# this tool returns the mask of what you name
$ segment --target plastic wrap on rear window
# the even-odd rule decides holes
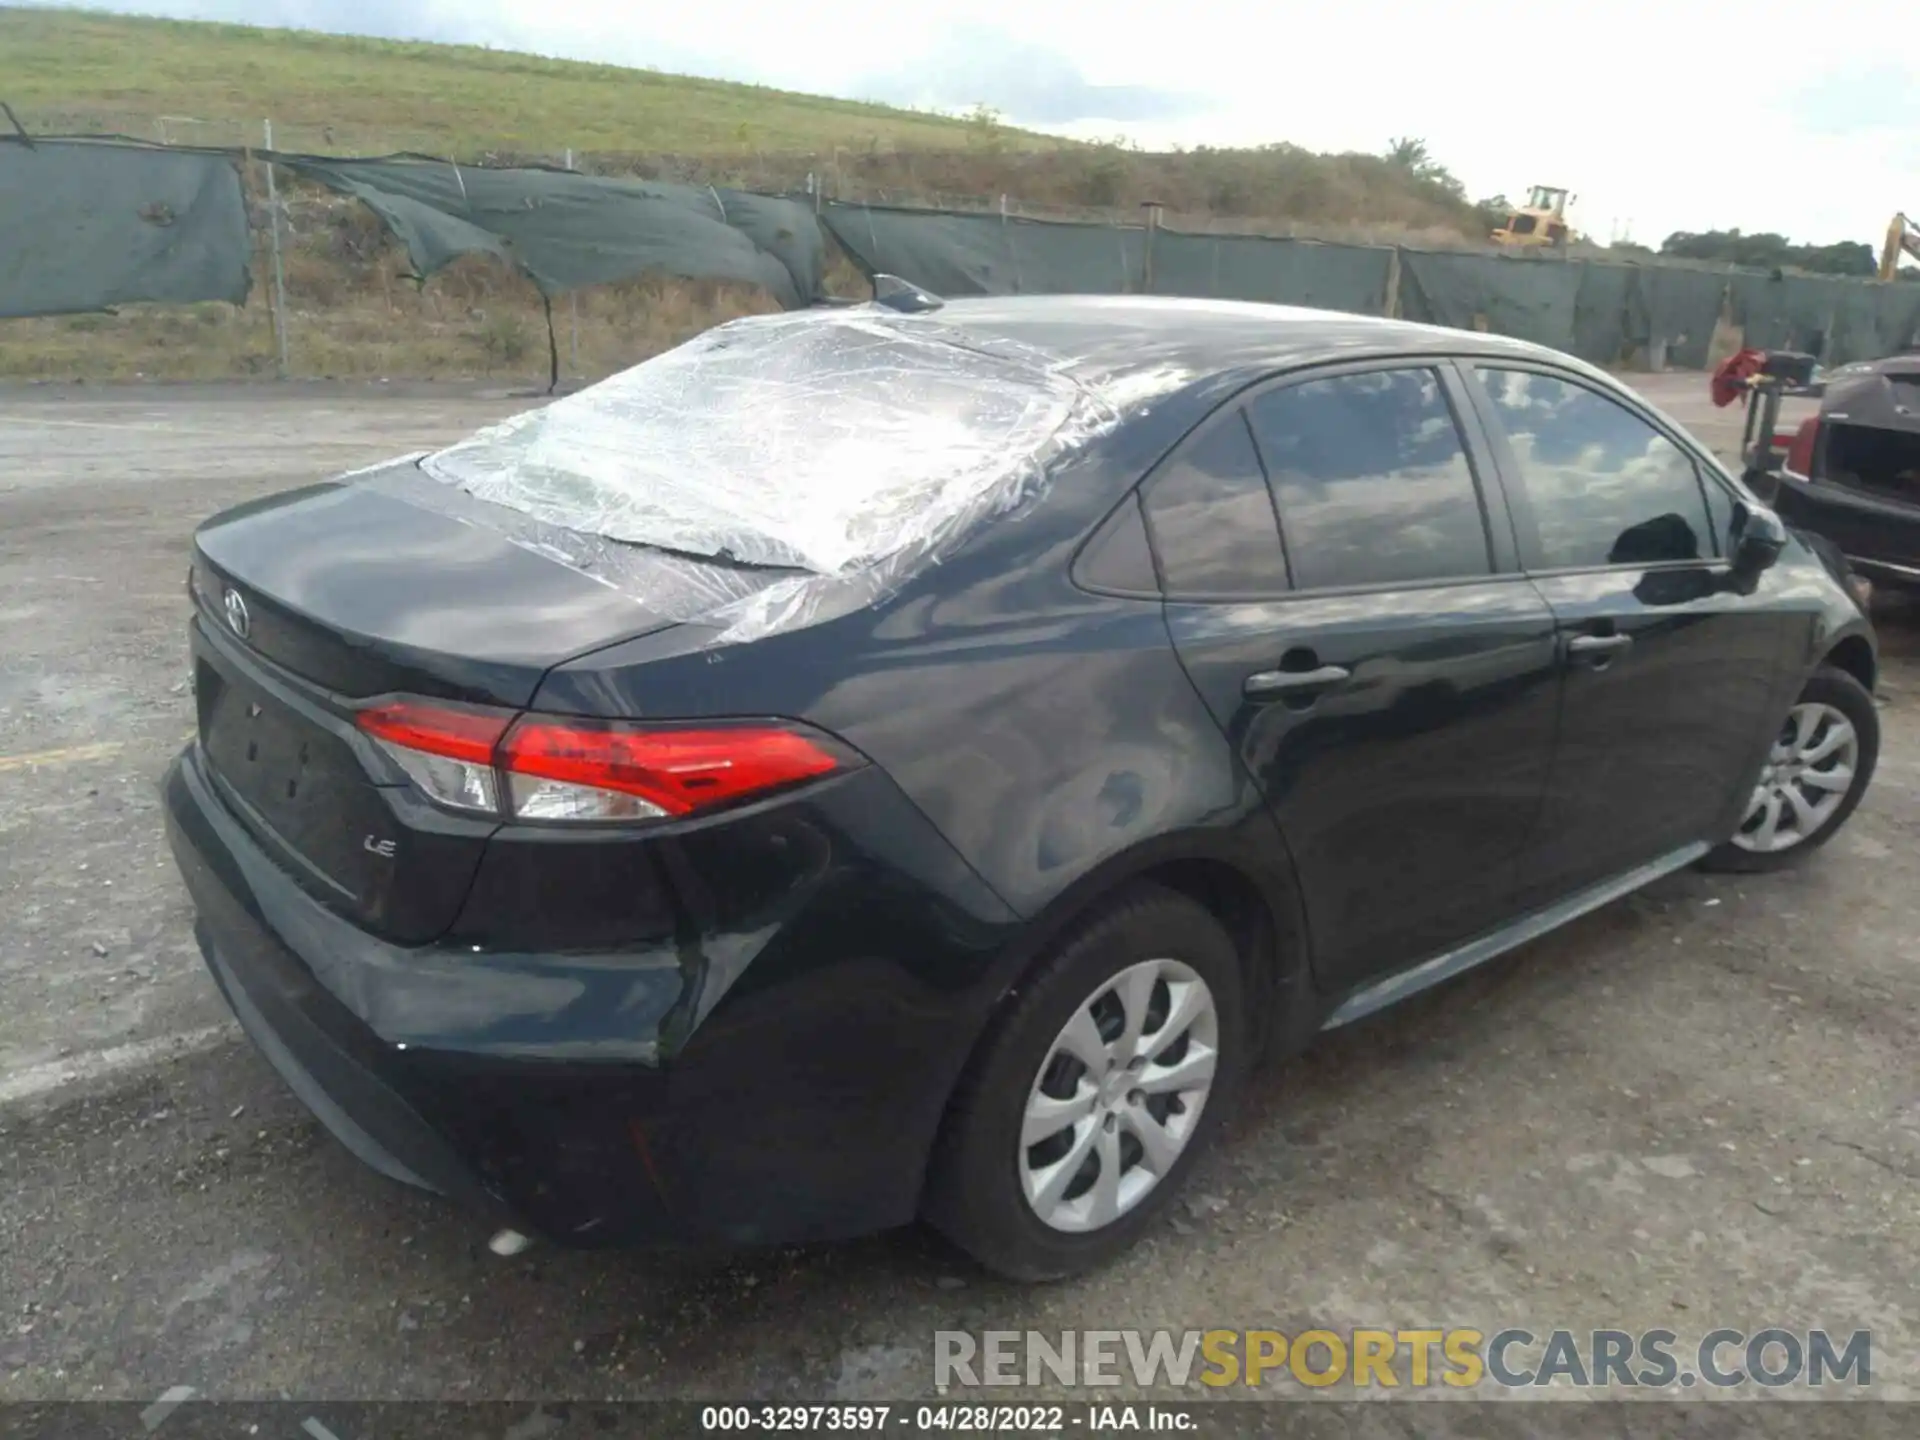
[[[1083,398],[1079,386],[1037,357],[957,345],[932,326],[842,312],[774,317],[728,325],[569,397],[510,419],[429,458],[428,472],[477,496],[580,531],[690,554],[833,575],[863,567],[909,546],[954,513],[995,489],[1021,484]]]
[[[1183,382],[1185,375],[1159,372],[1092,384],[1064,357],[920,316],[865,308],[749,318],[728,324],[569,397],[521,414],[420,460],[420,470],[462,498],[444,507],[474,524],[500,515],[498,529],[654,604],[722,627],[734,641],[824,618],[873,599],[981,518],[1016,507],[1036,493],[1051,463],[1111,424],[1123,409]],[[687,563],[672,597],[659,596],[662,552]],[[649,563],[628,563],[637,548]]]

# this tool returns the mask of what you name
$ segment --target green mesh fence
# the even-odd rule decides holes
[[[492,254],[526,274],[548,295],[652,272],[755,283],[790,308],[821,300],[828,233],[866,274],[893,273],[946,297],[1073,292],[1231,298],[1375,314],[1515,336],[1608,365],[1638,358],[1699,369],[1707,363],[1716,326],[1723,317],[1742,329],[1748,345],[1809,350],[1830,364],[1880,357],[1914,343],[1920,323],[1920,286],[1563,258],[1417,250],[840,203],[820,207],[793,198],[687,185],[592,176],[544,167],[478,168],[415,155],[365,159],[279,154],[276,164],[366,204],[401,242],[422,279],[464,254]],[[0,141],[0,317],[91,311],[130,301],[244,300],[251,245],[235,161],[242,152],[68,138]]]

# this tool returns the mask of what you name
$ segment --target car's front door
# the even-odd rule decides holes
[[[1717,842],[1738,815],[1767,732],[1776,724],[1777,673],[1793,621],[1763,594],[1743,595],[1731,585],[1724,555],[1733,497],[1652,419],[1576,377],[1515,365],[1478,364],[1470,371],[1505,474],[1523,565],[1555,614],[1565,668],[1555,765],[1522,881],[1522,900],[1541,904],[1695,845]]]
[[[1331,990],[1349,987],[1377,972],[1426,958],[1502,922],[1510,910],[1519,854],[1532,830],[1549,767],[1557,682],[1552,612],[1518,572],[1506,513],[1478,441],[1459,421],[1466,391],[1447,367],[1404,364],[1285,379],[1215,414],[1151,477],[1142,493],[1175,645],[1188,673],[1280,822],[1299,878],[1318,978]]]

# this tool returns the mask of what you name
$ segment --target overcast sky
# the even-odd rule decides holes
[[[1318,150],[1382,150],[1391,136],[1416,136],[1480,198],[1545,182],[1576,191],[1575,223],[1604,242],[1623,232],[1655,246],[1671,231],[1732,227],[1783,232],[1800,241],[1879,240],[1896,209],[1920,215],[1920,10],[1888,0],[1756,0],[1732,7],[1719,0],[1618,0],[1599,8],[1552,0],[1339,0],[1330,4],[1189,0],[1145,6],[1122,0],[925,0],[916,8],[834,0],[710,0],[668,7],[599,0],[134,0],[95,8],[482,44],[956,110],[986,102],[1018,124],[1084,137],[1125,136],[1148,148],[1290,142]]]

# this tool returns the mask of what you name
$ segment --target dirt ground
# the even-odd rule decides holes
[[[1846,832],[1803,869],[1758,880],[1680,874],[1259,1077],[1244,1113],[1170,1218],[1133,1255],[1090,1279],[1028,1291],[987,1280],[922,1233],[746,1256],[490,1254],[479,1222],[370,1173],[320,1130],[239,1033],[203,972],[161,829],[155,780],[190,731],[182,588],[191,526],[220,507],[456,435],[529,401],[456,387],[266,386],[0,389],[0,1175],[0,1399],[152,1398],[179,1384],[213,1397],[904,1398],[928,1395],[936,1329],[1526,1326],[1872,1330],[1874,1394],[1920,1399],[1920,1075],[1912,1059],[1920,999],[1913,843],[1920,819],[1920,629],[1899,610],[1883,615],[1885,741],[1877,783]],[[1736,440],[1738,418],[1707,407],[1704,376],[1646,378],[1648,394],[1721,447]]]

